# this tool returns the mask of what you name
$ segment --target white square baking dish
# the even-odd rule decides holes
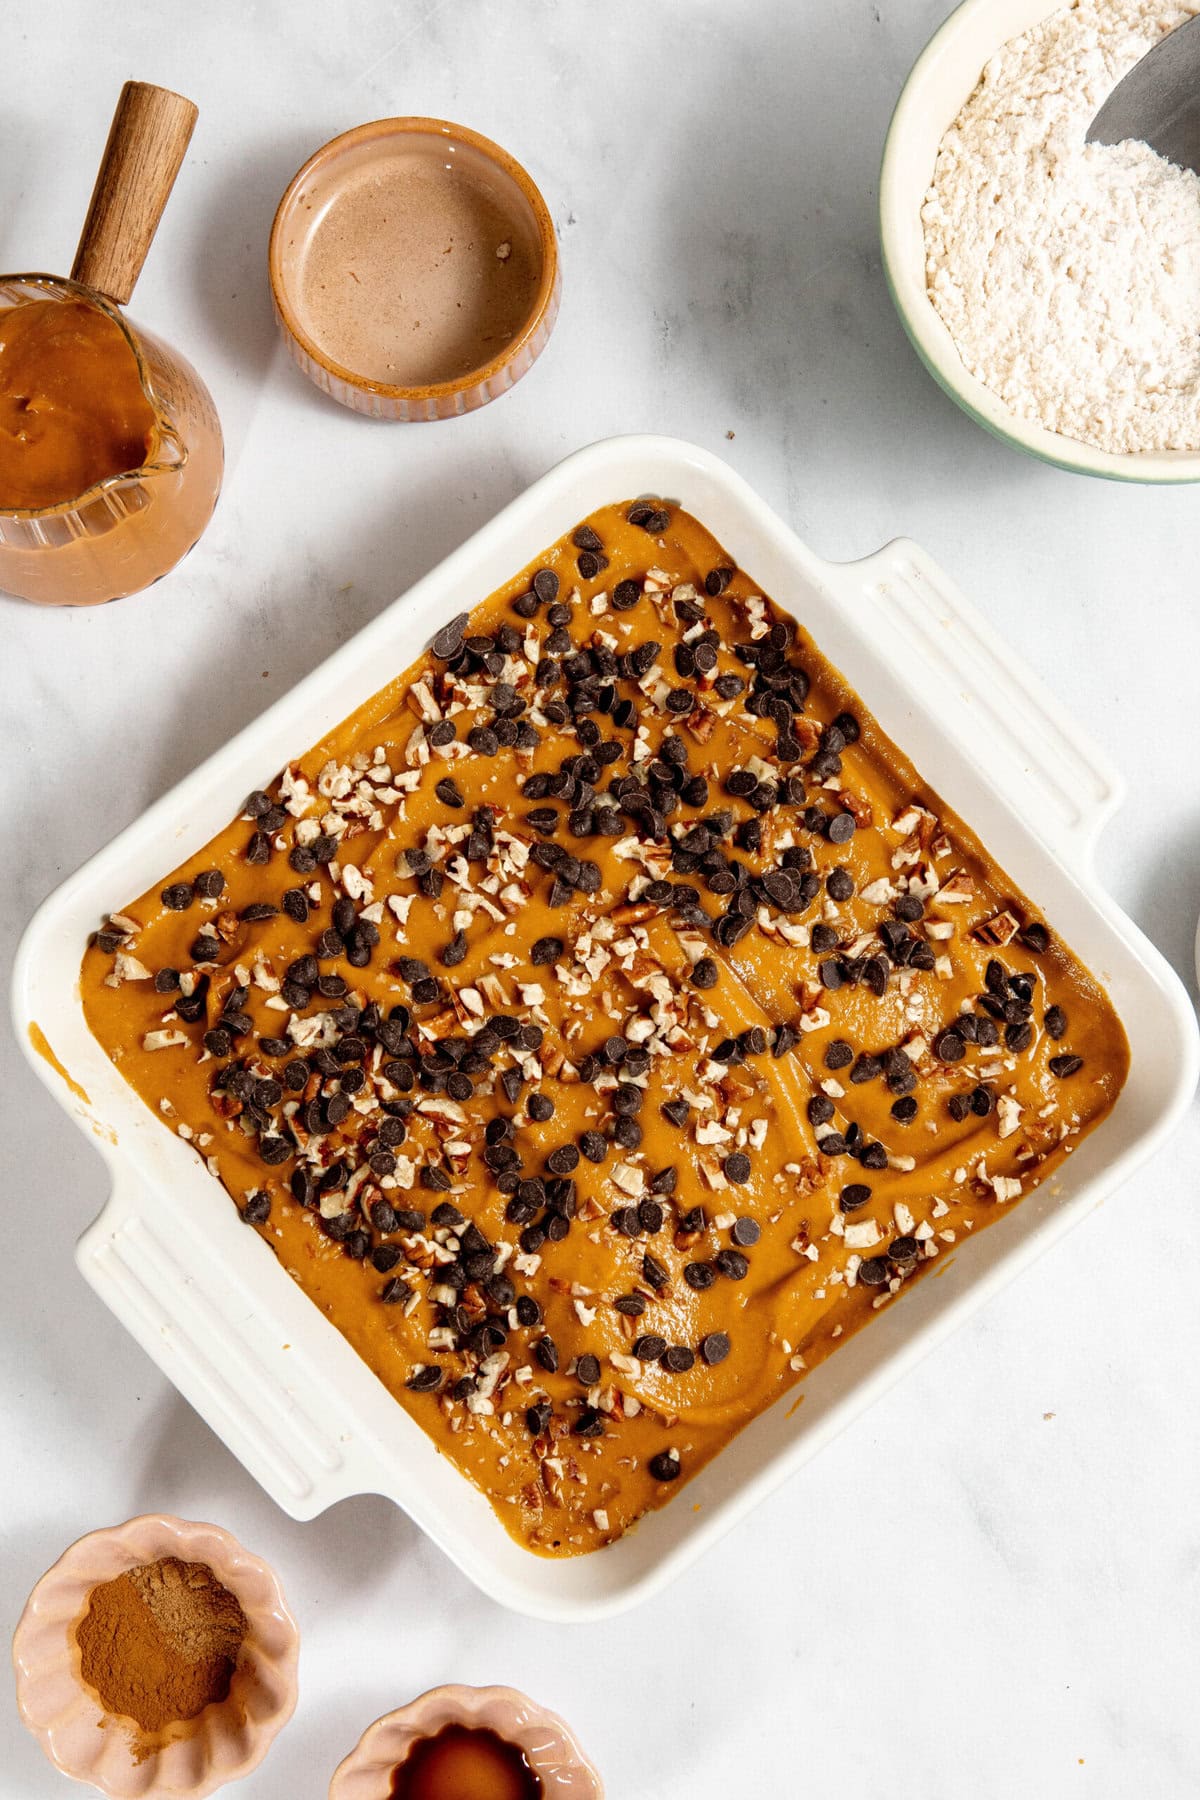
[[[641,1601],[665,1585],[1149,1155],[1176,1123],[1197,1081],[1197,1023],[1182,986],[1164,960],[1100,889],[1091,864],[1096,835],[1121,799],[1121,782],[1043,688],[913,544],[901,541],[858,564],[831,566],[809,552],[736,474],[707,452],[664,437],[624,437],[600,443],[569,457],[131,826],[40,907],[19,947],[14,992],[16,1027],[36,1072],[98,1147],[111,1171],[112,1197],[77,1247],[80,1271],[171,1380],[288,1514],[307,1519],[349,1494],[372,1490],[394,1499],[491,1597],[516,1610],[558,1621],[595,1618]],[[488,1503],[448,1462],[284,1271],[185,1143],[163,1126],[118,1075],[84,1023],[77,983],[82,944],[106,911],[154,883],[228,822],[242,797],[319,738],[413,659],[447,617],[483,599],[597,506],[645,492],[666,496],[694,513],[776,602],[795,614],[889,733],[1107,987],[1131,1037],[1132,1072],[1111,1116],[1081,1144],[1058,1175],[940,1267],[807,1378],[803,1409],[786,1393],[666,1506],[617,1543],[582,1559],[544,1560],[508,1537]],[[36,1024],[75,1088],[33,1047]]]

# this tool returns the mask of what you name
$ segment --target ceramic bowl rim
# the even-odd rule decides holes
[[[1109,452],[1021,419],[966,368],[948,330],[929,298],[922,265],[918,276],[905,249],[914,202],[918,210],[929,181],[916,193],[910,168],[911,140],[930,116],[943,116],[947,64],[969,39],[987,40],[977,68],[980,77],[989,58],[1014,36],[1032,27],[1029,23],[1000,27],[994,36],[982,31],[982,20],[1011,18],[1017,5],[1025,15],[1029,0],[962,0],[929,41],[911,69],[898,98],[886,135],[879,181],[879,226],[884,276],[893,305],[920,360],[939,385],[969,418],[1008,445],[1041,461],[1073,473],[1133,484],[1183,485],[1200,481],[1200,451]],[[949,127],[967,95],[960,96],[945,115],[943,130]],[[1043,18],[1062,8],[1065,0],[1044,0]]]
[[[299,1628],[273,1566],[249,1550],[231,1532],[216,1524],[153,1511],[84,1533],[67,1546],[34,1583],[14,1630],[11,1650],[18,1714],[53,1766],[72,1779],[93,1784],[105,1794],[122,1795],[134,1791],[107,1785],[98,1767],[65,1752],[57,1739],[56,1720],[38,1722],[31,1703],[48,1670],[29,1666],[25,1654],[43,1624],[42,1612],[57,1590],[65,1596],[113,1576],[87,1568],[97,1550],[127,1545],[130,1567],[158,1557],[179,1556],[208,1562],[220,1580],[248,1607],[252,1633],[255,1620],[268,1616],[280,1626],[285,1645],[272,1661],[277,1699],[270,1711],[249,1725],[247,1751],[236,1759],[220,1762],[209,1755],[196,1781],[174,1786],[169,1772],[154,1776],[154,1791],[197,1800],[229,1782],[243,1778],[262,1762],[275,1738],[293,1716],[298,1698]],[[263,1583],[265,1599],[251,1607],[242,1579],[249,1570]],[[179,1740],[169,1740],[144,1760],[153,1768],[161,1764]],[[80,1694],[96,1705],[73,1669]]]
[[[488,383],[507,368],[533,338],[553,307],[558,277],[557,237],[545,198],[523,165],[497,143],[472,129],[444,119],[414,115],[400,115],[361,123],[327,141],[306,159],[286,187],[275,212],[269,237],[268,262],[271,292],[282,327],[306,355],[327,374],[362,393],[397,401],[420,402],[450,398]],[[386,140],[424,133],[467,145],[481,154],[519,189],[531,210],[538,238],[541,266],[536,294],[520,328],[489,361],[447,380],[416,384],[381,383],[339,363],[303,329],[293,305],[285,274],[282,241],[285,222],[297,193],[320,170],[334,164],[344,153],[374,139]]]

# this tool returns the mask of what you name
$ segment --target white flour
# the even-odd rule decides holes
[[[923,211],[929,292],[967,367],[1017,415],[1110,452],[1200,448],[1200,179],[1133,141],[1114,147],[1084,144],[1087,126],[1116,83],[1160,36],[1200,10],[1168,0],[1079,0],[1001,48],[986,66],[980,84],[942,141]]]

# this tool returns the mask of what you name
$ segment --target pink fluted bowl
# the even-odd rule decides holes
[[[133,1800],[148,1795],[198,1800],[255,1769],[294,1710],[297,1697],[298,1630],[274,1573],[223,1529],[154,1513],[88,1534],[73,1544],[34,1587],[13,1637],[18,1711],[52,1763],[65,1775],[91,1784],[113,1800]],[[154,1734],[141,1733],[135,1721],[106,1713],[95,1693],[83,1683],[75,1630],[94,1587],[134,1567],[168,1557],[206,1564],[242,1605],[249,1625],[226,1700],[209,1706],[197,1717]]]
[[[605,1800],[599,1772],[585,1755],[565,1721],[511,1687],[446,1685],[428,1691],[411,1703],[376,1720],[333,1774],[328,1800],[387,1800],[393,1770],[405,1759],[418,1739],[434,1736],[451,1723],[491,1731],[524,1751],[528,1763],[541,1780],[545,1800]]]

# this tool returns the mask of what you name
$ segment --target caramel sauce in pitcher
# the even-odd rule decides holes
[[[394,1769],[389,1800],[542,1800],[544,1789],[541,1779],[531,1767],[522,1749],[489,1729],[450,1724],[433,1736],[417,1740],[403,1762]]]
[[[38,299],[0,313],[0,509],[41,509],[74,501],[102,479],[139,470],[152,455],[157,431],[157,418],[144,392],[136,358],[117,322],[83,300],[66,303]]]
[[[151,333],[137,327],[132,340],[113,310],[76,284],[38,276],[0,279],[0,591],[45,604],[85,605],[101,603],[149,587],[186,555],[208,522],[219,490],[223,459],[220,428],[209,393],[187,361]],[[3,304],[23,289],[27,298]]]

